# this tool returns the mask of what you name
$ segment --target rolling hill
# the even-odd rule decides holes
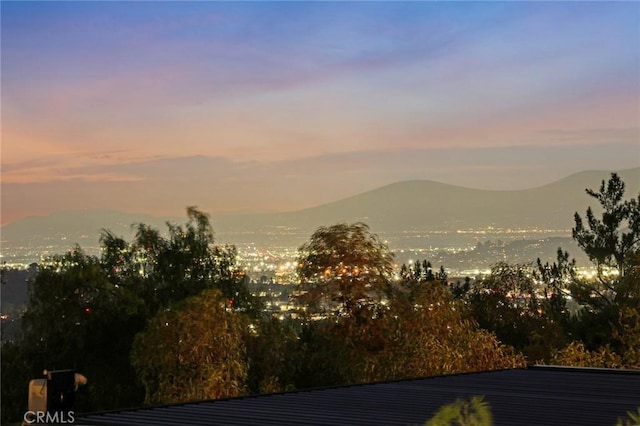
[[[258,244],[267,244],[279,235],[291,234],[291,244],[298,244],[309,236],[317,227],[342,222],[362,221],[370,225],[372,231],[380,234],[419,230],[435,230],[448,232],[474,228],[534,228],[564,230],[572,228],[574,212],[583,213],[589,205],[595,207],[596,202],[585,193],[585,188],[598,189],[602,180],[607,180],[611,173],[607,171],[585,171],[541,187],[512,191],[496,191],[472,189],[430,181],[409,181],[396,183],[330,203],[297,211],[281,213],[240,214],[213,216],[212,223],[220,241],[239,243],[242,235]],[[133,214],[111,211],[89,211],[63,212],[41,217],[32,217],[13,222],[1,228],[3,248],[47,240],[58,241],[64,236],[68,245],[77,242],[84,246],[97,244],[100,229],[105,228],[127,238],[131,233],[131,224],[143,222],[163,230],[166,220],[181,223],[183,218],[162,218],[141,214]],[[640,167],[617,172],[626,184],[628,198],[640,194]]]
[[[382,233],[421,229],[452,231],[462,229],[488,227],[503,228],[538,227],[548,229],[569,229],[573,224],[573,216],[576,211],[583,213],[589,205],[595,207],[596,201],[585,193],[586,188],[598,189],[602,180],[609,179],[610,171],[589,171],[575,174],[556,182],[537,188],[513,191],[496,191],[472,189],[430,181],[409,181],[396,183],[334,202],[298,211],[266,215],[225,216],[216,218],[217,229],[222,232],[266,226],[295,228],[302,231],[311,231],[320,226],[341,222],[364,221],[375,231]],[[628,197],[635,196],[640,192],[640,167],[617,172],[626,184]]]

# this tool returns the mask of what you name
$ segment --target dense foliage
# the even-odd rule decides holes
[[[144,332],[137,335],[131,351],[131,362],[146,390],[145,403],[166,403],[236,396],[243,393],[247,374],[243,337],[246,323],[241,315],[230,309],[217,290],[206,290],[197,296],[193,296],[171,308],[161,312],[150,321]]]
[[[39,272],[30,286],[30,295],[26,312],[22,318],[23,330],[20,340],[2,345],[2,422],[20,420],[27,406],[27,386],[30,379],[42,377],[42,371],[72,368],[88,377],[90,383],[77,396],[77,411],[93,411],[143,404],[145,392],[144,384],[129,357],[136,334],[142,332],[157,315],[206,290],[217,289],[221,298],[249,315],[259,312],[260,308],[245,286],[242,273],[235,267],[235,248],[215,246],[212,228],[207,215],[194,208],[188,208],[186,225],[167,224],[166,236],[144,224],[136,224],[134,240],[128,242],[106,230],[101,235],[102,253],[100,257],[88,255],[79,246],[64,255],[56,255],[39,265]]]

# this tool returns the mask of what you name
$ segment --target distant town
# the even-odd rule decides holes
[[[504,228],[487,227],[478,229],[462,229],[455,231],[408,231],[396,233],[380,233],[380,237],[389,247],[394,256],[394,265],[397,277],[402,266],[413,267],[414,263],[428,260],[436,271],[443,267],[450,282],[463,281],[468,278],[472,280],[488,275],[492,266],[499,262],[508,262],[514,264],[532,264],[539,258],[543,262],[554,262],[557,250],[560,246],[578,260],[578,271],[585,274],[592,273],[593,267],[572,240],[570,229]],[[298,282],[296,270],[299,244],[308,236],[293,228],[284,228],[280,233],[265,229],[272,242],[255,243],[251,240],[257,236],[253,233],[228,233],[217,236],[219,241],[237,241],[237,267],[245,273],[247,283],[254,293],[265,301],[265,308],[272,312],[289,311],[289,294]],[[88,254],[99,256],[101,252],[97,236],[81,235],[60,235],[43,239],[34,238],[21,245],[13,245],[7,241],[3,241],[0,256],[4,271],[2,310],[3,322],[13,320],[25,306],[27,295],[26,283],[36,274],[36,265],[46,261],[52,255],[65,253],[77,244]]]
[[[477,275],[497,262],[509,260],[514,263],[527,263],[538,259],[553,260],[558,247],[573,249],[570,229],[505,229],[488,227],[480,229],[462,229],[455,231],[406,231],[399,233],[379,233],[380,238],[388,245],[399,265],[419,259],[429,259],[432,263],[443,266],[455,275]],[[251,241],[252,234],[224,234],[216,238],[237,248],[239,266],[254,281],[264,275],[276,282],[285,284],[295,281],[294,273],[299,244],[295,244],[296,239],[302,242],[309,237],[294,229],[287,229],[281,234],[272,235],[273,243]],[[27,269],[30,264],[45,261],[47,257],[67,252],[77,244],[88,254],[99,256],[101,251],[97,236],[82,235],[78,236],[60,236],[41,239],[35,238],[26,244],[15,245],[8,241],[2,241],[0,260],[5,267],[12,269]]]

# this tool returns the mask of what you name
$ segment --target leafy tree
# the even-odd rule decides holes
[[[140,397],[140,391],[128,363],[128,352],[133,335],[145,323],[140,311],[142,301],[132,296],[126,288],[118,286],[110,282],[98,258],[86,254],[77,246],[67,254],[54,256],[40,266],[39,273],[30,287],[30,296],[26,312],[23,317],[23,336],[19,343],[22,356],[29,367],[29,377],[21,378],[24,387],[30,379],[40,377],[43,370],[73,368],[90,378],[90,385],[79,396],[77,402],[79,410],[104,409],[120,406]]]
[[[574,341],[555,354],[552,359],[552,363],[558,365],[563,365],[585,367],[618,368],[624,366],[621,357],[613,351],[609,346],[605,346],[593,351],[588,350],[583,343]]]
[[[618,320],[614,325],[612,345],[621,356],[623,365],[627,368],[640,369],[640,309],[626,306],[620,309]]]
[[[453,299],[446,286],[424,281],[424,275],[421,270],[422,281],[415,280],[415,270],[411,270],[410,284],[392,286],[388,279],[391,258],[386,247],[368,233],[368,228],[364,224],[342,225],[319,229],[313,236],[310,242],[301,248],[300,272],[303,280],[301,289],[308,291],[297,301],[310,303],[311,312],[324,314],[311,321],[303,321],[297,351],[290,359],[295,369],[296,387],[326,386],[468,371],[500,368],[523,365],[524,358],[515,354],[512,348],[503,345],[489,332],[480,329],[468,315],[464,304]],[[431,281],[435,282],[438,277],[432,274]],[[427,273],[431,266],[426,262]]]
[[[531,362],[547,361],[556,350],[566,345],[565,326],[566,309],[564,307],[564,296],[559,289],[557,294],[551,292],[547,287],[553,287],[554,279],[550,279],[551,273],[557,269],[557,265],[543,267],[543,273],[548,275],[545,279],[550,280],[550,285],[541,287],[536,281],[536,274],[529,265],[513,265],[505,263],[498,263],[493,267],[490,275],[476,283],[472,289],[462,296],[470,309],[473,317],[481,327],[495,333],[499,340],[523,352]],[[462,294],[462,288],[454,288],[454,294]]]
[[[426,285],[413,288],[410,292],[398,291],[392,300],[388,313],[379,320],[383,344],[379,345],[379,354],[370,368],[374,373],[370,379],[381,380],[487,370],[524,366],[524,358],[516,353],[512,348],[499,342],[495,335],[479,328],[462,302],[454,298],[445,286]]]
[[[389,279],[393,268],[392,255],[387,246],[375,235],[370,233],[368,226],[362,223],[349,224],[339,224],[328,227],[322,227],[315,231],[310,241],[299,248],[300,257],[298,271],[301,280],[300,289],[303,294],[298,300],[312,312],[357,317],[368,317],[375,316],[380,307],[380,303],[389,291],[391,285]]]
[[[393,292],[388,302],[388,307],[379,316],[356,320],[351,317],[330,317],[323,320],[311,321],[304,324],[300,336],[298,349],[292,358],[296,367],[296,387],[312,387],[349,384],[469,371],[503,368],[522,365],[524,359],[516,355],[512,349],[504,346],[490,333],[480,329],[468,316],[462,303],[454,302],[446,287],[424,284],[404,288]]]
[[[483,280],[479,281],[469,294],[467,299],[474,317],[482,327],[495,333],[501,341],[520,349],[524,348],[535,325],[530,323],[529,319],[538,316],[538,308],[534,282],[528,268],[523,265],[512,265],[505,263],[499,263],[492,267],[491,274]]]
[[[260,310],[255,299],[251,296],[243,281],[243,273],[237,269],[235,262],[236,256],[235,246],[215,246],[214,234],[209,221],[209,216],[190,206],[187,210],[188,222],[183,226],[167,223],[168,234],[166,238],[161,236],[160,232],[144,224],[138,224],[134,240],[129,243],[104,230],[101,239],[103,246],[102,260],[112,281],[129,287],[144,300],[147,317],[151,317],[159,310],[187,297],[195,295],[206,289],[218,288],[235,308],[255,313]]]
[[[136,336],[131,353],[131,361],[145,387],[147,403],[171,403],[236,396],[244,392],[247,375],[246,354],[243,337],[246,332],[246,322],[240,314],[227,308],[227,300],[216,290],[207,290],[198,295],[190,297],[174,307],[160,312],[150,322],[144,331]]]
[[[27,339],[37,342],[38,348],[43,354],[43,362],[55,364],[47,368],[56,367],[58,359],[77,350],[82,343],[85,329],[90,319],[91,306],[101,300],[97,297],[111,289],[97,257],[87,255],[77,246],[65,255],[56,255],[40,267],[37,277],[30,287],[28,308],[23,317],[23,331]]]
[[[96,411],[140,404],[144,397],[144,391],[138,382],[130,361],[130,353],[135,335],[142,330],[151,318],[187,298],[209,289],[218,289],[224,296],[225,303],[234,310],[255,313],[260,309],[244,284],[243,276],[235,266],[235,248],[215,246],[208,216],[194,208],[188,208],[188,222],[182,226],[168,224],[168,237],[161,236],[160,232],[143,224],[137,225],[135,238],[130,243],[108,231],[103,231],[101,239],[102,253],[101,257],[89,256],[78,246],[66,254],[53,256],[39,266],[39,272],[30,287],[30,297],[24,317],[22,337],[12,348],[6,347],[10,356],[3,358],[3,373],[7,367],[13,374],[3,376],[3,393],[6,388],[25,389],[30,379],[40,377],[43,370],[74,368],[89,378],[89,384],[77,397],[77,411]],[[3,416],[17,412],[7,404],[16,399],[2,398]]]
[[[376,363],[372,361],[377,354],[377,347],[373,343],[377,342],[379,321],[374,319],[357,324],[355,319],[350,317],[331,317],[326,319],[304,322],[299,333],[299,339],[293,351],[289,353],[287,363],[293,370],[294,383],[296,388],[305,388],[325,386],[346,385],[366,382],[370,381],[371,374],[367,370],[367,366]]]
[[[315,315],[313,321],[303,320],[300,332],[297,352],[291,356],[291,364],[295,369],[295,387],[321,386],[358,383],[369,379],[366,367],[380,346],[379,318],[384,315],[391,291],[392,256],[388,248],[377,236],[370,233],[368,226],[362,223],[349,224],[341,224],[319,228],[299,250],[300,255],[298,271],[301,282],[297,302],[307,314]]]

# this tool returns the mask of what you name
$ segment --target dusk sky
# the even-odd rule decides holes
[[[482,189],[517,189],[535,187],[583,170],[617,170],[640,166],[640,2],[41,2],[1,2],[2,224],[27,216],[67,210],[105,209],[173,216],[183,215],[185,206],[196,205],[209,213],[243,211],[282,211],[314,206],[402,180],[425,179]]]

